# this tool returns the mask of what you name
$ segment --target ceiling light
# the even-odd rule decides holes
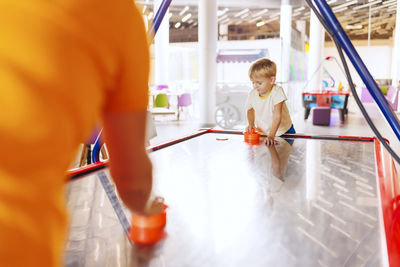
[[[352,0],[352,1],[344,3],[345,4],[338,5],[332,8],[332,10],[336,11],[334,10],[337,9],[335,10],[340,9],[343,7],[346,7],[351,5],[354,4],[355,4],[359,1],[357,0]]]
[[[217,12],[217,16],[222,16],[223,15],[228,11],[230,10],[227,8],[226,8],[222,10],[218,10]]]
[[[267,20],[264,21],[266,25],[268,23],[279,19],[279,17],[274,17],[276,18],[271,18]]]
[[[224,20],[224,19],[228,18],[228,15],[226,14],[224,15],[219,18],[218,17],[218,21]]]
[[[250,20],[248,20],[249,23],[253,23],[254,22],[262,19],[262,16],[259,16]]]
[[[331,9],[335,12],[341,12],[348,9],[348,7],[346,6],[344,7],[333,9]]]
[[[231,19],[228,19],[221,21],[220,24],[227,24],[230,20]]]
[[[329,0],[331,1],[327,1],[328,6],[329,5],[334,3],[338,1],[336,0]]]
[[[276,18],[280,16],[280,12],[278,12],[270,16],[271,20],[273,18]]]
[[[265,21],[259,21],[261,22],[257,22],[256,25],[257,27],[261,27],[261,26],[265,25]]]
[[[303,13],[300,11],[296,12],[295,11],[292,15],[293,17],[294,15],[294,17],[299,15]]]
[[[371,5],[377,4],[382,2],[382,0],[375,0],[377,1],[369,2],[369,3],[354,7],[353,9],[356,9],[354,10],[360,9],[366,7],[373,6]]]
[[[145,12],[147,8],[146,4],[143,8],[142,13],[146,13]]]
[[[244,9],[241,11],[235,14],[234,17],[239,17],[248,12],[250,10],[247,8],[245,9]]]
[[[262,15],[268,12],[268,9],[264,9],[254,14],[252,14],[252,17],[257,17]]]
[[[247,17],[248,15],[249,17],[249,13],[246,13],[242,15],[241,14],[240,18],[243,19]]]
[[[398,3],[395,2],[386,2],[380,6],[372,8],[371,9],[372,12],[383,8],[391,6]]]
[[[304,10],[306,8],[303,6],[294,10],[296,12]]]
[[[359,25],[346,25],[345,28],[350,30],[351,29],[362,29],[362,25],[358,24]]]
[[[177,22],[174,27],[177,28],[179,28],[181,26],[181,22]]]
[[[186,22],[192,15],[193,14],[189,13],[188,14],[184,16],[181,20],[182,22]]]
[[[185,6],[185,8],[180,11],[179,16],[182,16],[189,8],[189,6]]]

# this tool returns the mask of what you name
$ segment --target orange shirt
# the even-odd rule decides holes
[[[34,0],[26,1],[0,0],[0,207],[0,266],[58,266],[63,263],[62,254],[65,237],[66,217],[64,198],[65,172],[76,153],[78,145],[86,140],[102,112],[129,112],[146,109],[148,101],[147,90],[149,63],[148,43],[141,16],[131,0],[62,0],[56,1]]]

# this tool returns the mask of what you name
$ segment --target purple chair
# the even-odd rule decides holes
[[[178,105],[177,103],[178,110],[178,114],[177,115],[179,121],[180,114],[180,110],[183,111],[183,107],[187,107],[191,105],[192,103],[191,94],[189,93],[184,93],[178,97]]]
[[[168,89],[168,85],[157,85],[156,88],[156,90],[159,90]]]
[[[361,102],[364,103],[373,103],[374,101],[371,95],[366,87],[364,87],[362,88],[361,97]]]
[[[397,111],[398,99],[398,92],[396,87],[390,86],[388,89],[386,96],[386,98],[388,102],[391,106],[394,111]]]
[[[317,107],[313,108],[313,124],[316,125],[324,125],[329,126],[330,122],[330,116],[331,108],[329,107]]]

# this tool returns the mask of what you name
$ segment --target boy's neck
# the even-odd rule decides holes
[[[263,94],[259,94],[260,97],[264,97],[268,95],[271,91],[274,86],[274,84],[272,84],[270,88]]]

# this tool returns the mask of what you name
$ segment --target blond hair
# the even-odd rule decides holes
[[[267,78],[271,77],[276,76],[276,64],[272,61],[266,58],[261,58],[252,63],[249,70],[248,74],[250,78],[251,79],[257,77],[263,77]]]

